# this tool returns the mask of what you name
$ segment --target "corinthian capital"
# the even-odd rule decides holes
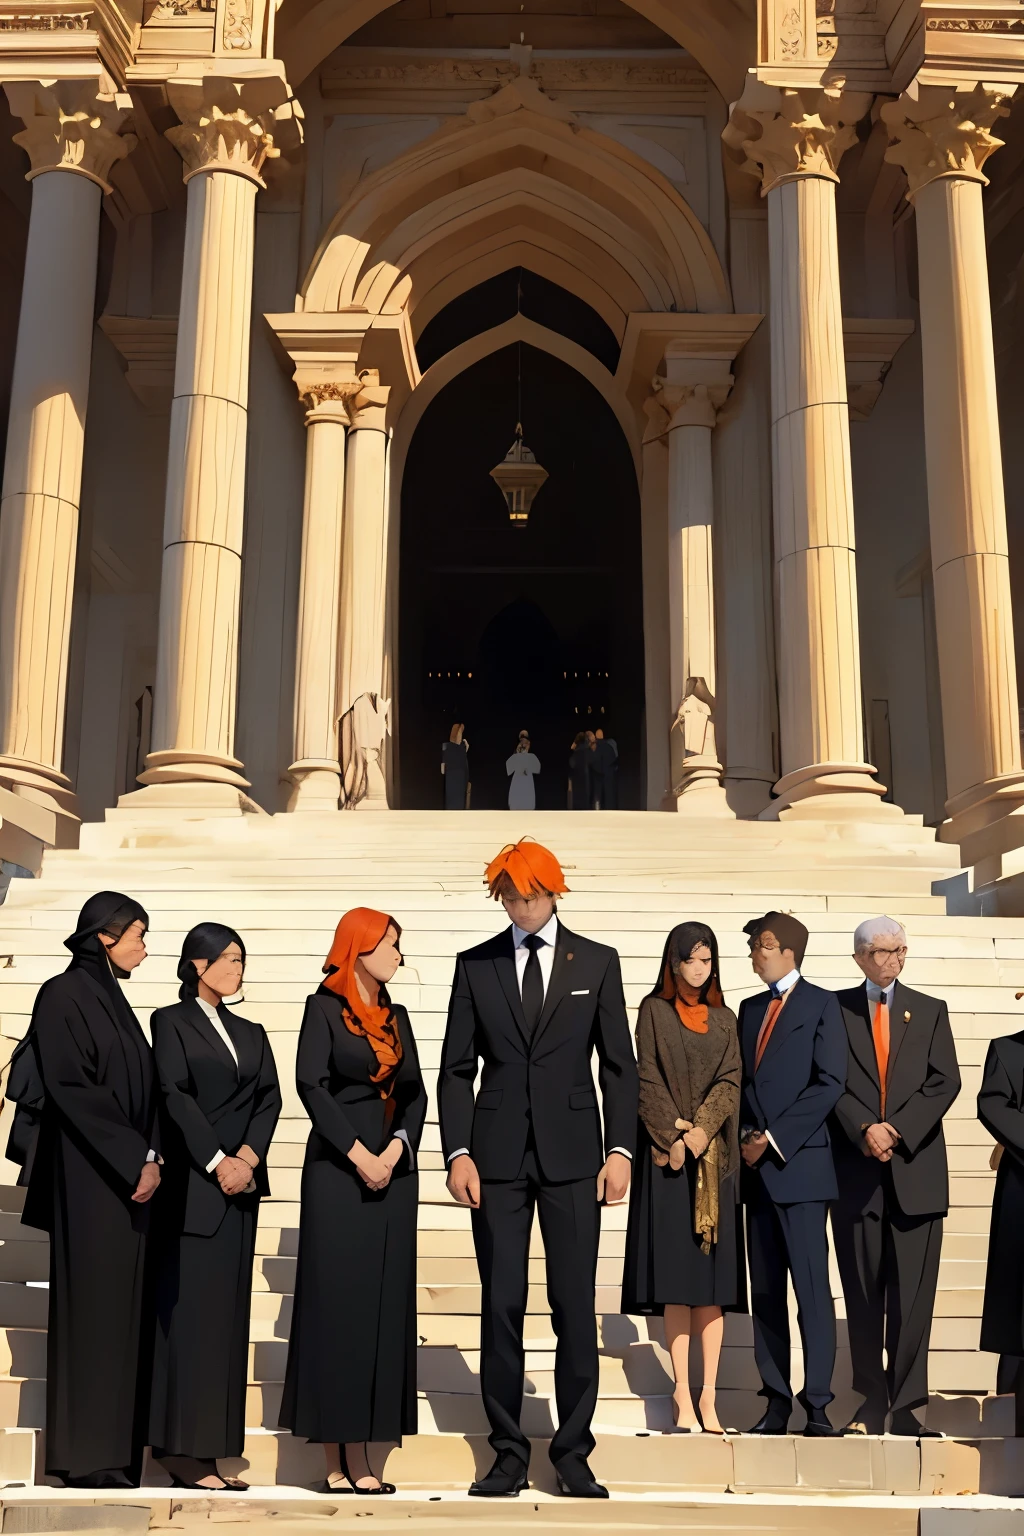
[[[667,417],[667,431],[682,426],[700,426],[712,428],[716,425],[718,412],[730,393],[734,380],[732,374],[713,383],[695,382],[676,382],[658,375],[652,380],[653,398],[662,408]]]
[[[989,131],[996,119],[1008,115],[1009,107],[1005,103],[1015,90],[1015,86],[976,84],[970,87],[914,86],[896,101],[882,105],[881,116],[889,131],[890,141],[884,159],[903,168],[908,180],[910,198],[938,177],[954,177],[988,183],[982,168],[988,157],[1004,143]]]
[[[386,410],[391,386],[381,386],[378,369],[364,369],[359,373],[360,391],[349,400],[348,407],[352,428],[372,428],[385,431]]]
[[[125,156],[138,144],[135,136],[122,132],[131,111],[130,97],[93,79],[51,81],[19,81],[4,85],[12,113],[23,120],[26,128],[12,137],[28,154],[32,165],[27,179],[54,170],[75,172],[99,184],[107,194],[112,190],[107,179],[114,163]]]
[[[722,140],[733,151],[743,170],[762,179],[762,196],[781,183],[804,175],[838,180],[837,169],[843,154],[856,141],[856,126],[870,107],[871,95],[844,91],[841,81],[819,89],[791,89],[765,85],[750,71],[741,99],[733,104]]]
[[[260,173],[265,161],[302,141],[301,108],[290,96],[287,84],[278,74],[233,80],[222,77],[208,77],[199,82],[168,85],[168,100],[181,120],[180,125],[166,130],[166,136],[182,156],[185,166],[184,181],[201,172],[226,171],[243,174],[263,186]]]

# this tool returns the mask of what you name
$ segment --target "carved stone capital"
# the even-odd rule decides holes
[[[26,128],[12,137],[28,154],[32,165],[27,179],[55,170],[76,172],[98,184],[108,195],[112,190],[108,178],[113,164],[128,155],[138,142],[135,136],[122,131],[131,113],[131,98],[94,79],[71,79],[52,82],[20,81],[4,85],[12,113],[23,120]]]
[[[660,440],[664,441],[670,419],[669,412],[662,403],[660,394],[655,393],[645,398],[642,408],[648,420],[642,442],[646,444]]]
[[[883,104],[880,114],[891,136],[885,160],[903,168],[908,180],[908,197],[912,197],[932,181],[943,176],[988,183],[982,168],[988,157],[1004,143],[989,131],[993,123],[1010,112],[1006,102],[1014,94],[1015,86],[976,83],[968,87],[915,85],[896,101]]]
[[[652,380],[653,397],[662,407],[667,419],[668,432],[682,426],[697,426],[712,428],[716,425],[718,412],[730,393],[735,378],[730,374],[715,383],[692,382],[677,382],[658,376]]]
[[[740,101],[733,104],[722,138],[739,168],[761,179],[763,196],[782,183],[805,175],[838,181],[838,166],[843,154],[856,140],[856,126],[869,109],[871,98],[869,94],[844,91],[841,81],[819,89],[789,89],[763,84],[750,72]]]
[[[367,369],[360,372],[360,390],[349,402],[348,407],[352,428],[384,430],[388,398],[390,394],[390,386],[380,386],[379,371],[375,369]]]
[[[306,423],[310,426],[322,421],[335,421],[347,427],[350,423],[350,408],[352,400],[363,388],[362,381],[355,377],[348,380],[311,383],[296,380],[300,401],[307,404]]]
[[[199,173],[220,171],[241,174],[263,186],[260,173],[265,161],[302,141],[302,114],[300,104],[291,98],[287,84],[278,74],[234,80],[221,77],[208,77],[199,82],[168,85],[168,100],[181,120],[178,126],[166,130],[166,136],[184,159],[184,181]]]

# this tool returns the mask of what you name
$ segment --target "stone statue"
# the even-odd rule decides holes
[[[357,698],[351,707],[339,720],[342,775],[342,809],[388,810],[387,786],[381,760],[384,739],[389,734],[391,701],[371,693],[364,693]]]

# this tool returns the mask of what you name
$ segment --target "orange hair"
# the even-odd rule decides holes
[[[325,979],[323,985],[341,999],[344,1022],[351,1033],[368,1039],[378,1064],[378,1069],[370,1080],[379,1086],[392,1079],[402,1059],[403,1053],[396,1022],[387,1004],[369,1005],[361,999],[355,974],[355,963],[359,957],[373,952],[393,926],[400,940],[402,928],[388,915],[363,906],[347,912],[338,924],[332,946],[324,964]],[[388,1098],[388,1088],[381,1087],[381,1097]]]
[[[506,883],[503,878],[507,876],[521,896],[526,897],[540,894],[559,895],[568,891],[558,859],[546,848],[530,838],[522,838],[515,844],[507,845],[487,867],[484,878],[491,894],[497,901],[501,894],[500,886]]]

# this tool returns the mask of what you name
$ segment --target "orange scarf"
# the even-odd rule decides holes
[[[700,992],[683,984],[677,993],[674,1004],[676,1013],[685,1028],[697,1033],[708,1033],[708,1006],[700,1002]]]
[[[355,960],[374,951],[386,935],[389,928],[394,927],[400,940],[401,928],[389,915],[360,906],[351,910],[339,922],[331,948],[324,964],[325,979],[323,985],[341,999],[343,1017],[349,1031],[368,1040],[378,1063],[378,1069],[370,1079],[376,1085],[388,1083],[393,1077],[402,1059],[403,1053],[396,1023],[387,1004],[370,1005],[362,1001],[355,973]],[[381,1098],[389,1098],[388,1087],[380,1087]]]

